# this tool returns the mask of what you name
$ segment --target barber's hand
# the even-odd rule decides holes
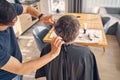
[[[61,47],[64,42],[65,41],[62,41],[61,37],[56,37],[52,39],[51,44],[51,54],[55,57],[59,55],[61,48]]]
[[[52,25],[54,22],[54,18],[51,14],[50,16],[43,16],[40,18],[40,22],[41,20],[44,24],[48,25]]]

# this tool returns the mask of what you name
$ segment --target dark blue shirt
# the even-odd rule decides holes
[[[15,35],[13,29],[13,27],[10,27],[5,30],[3,31],[0,31],[0,68],[2,67],[7,63],[10,58],[10,56],[12,56],[19,60],[21,63],[22,61],[22,57],[20,49],[18,45],[18,43]],[[17,75],[0,69],[0,76],[0,80],[12,80],[12,78],[13,78]],[[21,5],[17,4],[12,4],[18,15],[20,15],[23,11],[23,7]]]

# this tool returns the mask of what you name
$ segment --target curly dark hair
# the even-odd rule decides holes
[[[71,15],[64,15],[66,16],[62,16],[56,23],[54,27],[55,27],[55,31],[57,35],[62,37],[62,39],[66,42],[70,42],[74,40],[76,39],[74,38],[76,38],[79,31],[80,26],[79,22],[75,16]]]
[[[15,9],[13,7],[8,1],[4,0],[0,0],[0,24],[6,25],[12,22],[12,21],[17,15]]]

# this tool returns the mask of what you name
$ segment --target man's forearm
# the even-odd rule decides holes
[[[24,63],[20,63],[17,59],[11,56],[9,60],[6,65],[1,68],[2,69],[7,71],[13,73],[21,75],[27,74],[32,72],[42,67],[52,60],[57,56],[50,53],[49,53],[47,54],[42,57],[32,60],[29,61]]]
[[[23,13],[27,13],[36,18],[37,18],[42,22],[47,25],[52,25],[54,23],[54,19],[52,15],[47,16],[43,16],[42,12],[41,14],[40,11],[31,6],[23,5],[22,4],[23,8]]]
[[[56,57],[55,55],[51,55],[49,52],[48,54],[42,57],[29,61],[22,64],[22,69],[19,70],[21,71],[17,74],[22,74],[22,75],[30,73],[42,67],[51,61]]]
[[[31,6],[27,6],[26,11],[26,13],[28,13],[33,16],[33,17],[38,18],[39,14],[40,16],[40,11],[39,11],[33,7]]]

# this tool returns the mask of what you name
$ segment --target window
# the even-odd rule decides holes
[[[60,13],[65,12],[65,0],[48,0],[49,2],[49,12],[52,13]]]

